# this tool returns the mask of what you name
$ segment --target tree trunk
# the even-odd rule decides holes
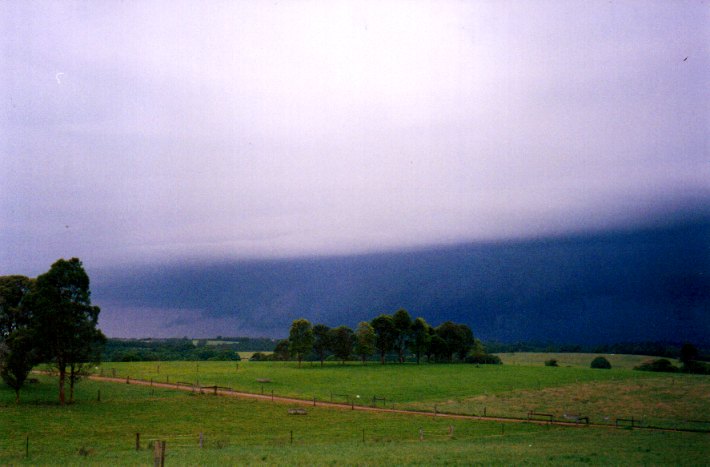
[[[66,369],[66,365],[59,365],[59,393],[60,405],[65,405],[65,389]]]
[[[385,352],[381,352],[381,364],[385,365]]]
[[[16,396],[15,403],[18,404],[19,404],[20,400],[20,392],[19,388],[16,388],[15,391]]]
[[[75,373],[75,369],[73,363],[70,367],[70,372],[69,381],[70,391],[69,402],[72,403],[74,402],[74,395]]]

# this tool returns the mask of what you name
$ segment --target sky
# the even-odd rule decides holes
[[[522,238],[619,227],[650,221],[659,213],[706,206],[710,197],[710,5],[705,1],[434,1],[43,1],[6,1],[0,11],[0,274],[40,275],[58,258],[80,257],[88,268],[190,258],[267,258],[355,253],[506,238]]]

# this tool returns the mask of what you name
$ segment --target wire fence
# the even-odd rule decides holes
[[[282,399],[297,400],[301,403],[315,406],[325,404],[342,406],[353,409],[372,408],[391,410],[397,410],[415,413],[448,416],[465,416],[482,419],[527,421],[533,423],[539,423],[605,426],[621,428],[637,428],[710,433],[710,419],[706,419],[703,414],[693,418],[674,418],[657,416],[652,414],[615,413],[582,413],[575,410],[567,410],[557,414],[549,411],[542,412],[533,407],[524,410],[510,409],[498,406],[494,408],[475,403],[459,402],[425,405],[418,403],[398,403],[392,398],[382,394],[368,396],[329,390],[329,397],[320,399],[315,396],[307,399],[277,394],[274,389],[264,389],[271,380],[260,380],[260,392],[251,392],[226,386],[214,385],[200,385],[200,381],[170,381],[169,375],[159,381],[134,378],[127,375],[122,375],[113,368],[102,369],[98,376],[120,379],[128,384],[147,384],[155,388],[165,387],[202,394],[223,395],[247,394],[273,400]]]

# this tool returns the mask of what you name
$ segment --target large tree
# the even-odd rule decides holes
[[[359,323],[357,330],[355,332],[355,338],[354,353],[361,357],[363,364],[365,363],[367,358],[375,352],[376,335],[374,330],[370,323],[364,321]]]
[[[33,284],[32,279],[18,275],[0,277],[0,376],[15,392],[17,403],[20,398],[20,391],[32,368],[37,362],[37,353],[31,327],[31,315],[30,310],[26,305],[26,299]]]
[[[404,309],[400,309],[393,314],[392,319],[395,329],[395,336],[393,345],[394,349],[397,353],[400,364],[403,363],[405,359],[405,352],[410,344],[412,320],[408,312]]]
[[[31,317],[30,310],[24,306],[26,298],[33,284],[33,280],[27,277],[19,275],[12,275],[8,276],[0,276],[0,340],[6,339],[13,331],[30,325]]]
[[[317,324],[313,326],[313,333],[314,339],[313,346],[313,350],[318,357],[322,367],[326,356],[331,349],[331,329],[327,326],[323,324]]]
[[[290,360],[289,345],[289,341],[286,339],[282,339],[277,342],[273,352],[273,357],[275,360],[286,361]]]
[[[334,355],[344,364],[346,360],[350,357],[353,351],[353,345],[355,340],[353,331],[348,326],[340,326],[330,331],[331,335],[331,344]]]
[[[310,352],[311,352],[314,340],[312,327],[310,322],[303,318],[301,318],[293,321],[290,329],[289,340],[289,348],[291,356],[296,356],[298,363],[299,368],[303,359]]]
[[[453,361],[453,355],[456,354],[459,359],[463,360],[474,345],[474,337],[471,330],[467,325],[454,323],[450,321],[446,321],[436,328],[436,334],[446,343],[446,360]]]
[[[73,386],[81,372],[82,364],[98,360],[105,338],[97,327],[99,307],[91,305],[89,279],[80,260],[75,257],[69,260],[61,259],[53,264],[48,272],[37,277],[35,286],[28,299],[33,317],[33,328],[43,360],[52,362],[57,368],[59,375],[59,400],[62,405],[66,403],[65,386],[69,369],[70,390],[73,397]]]
[[[376,337],[375,346],[380,355],[381,363],[384,364],[386,354],[392,350],[397,332],[393,320],[391,316],[382,314],[371,321],[371,324],[375,332]]]
[[[411,339],[409,344],[410,348],[415,354],[417,364],[420,364],[421,355],[426,353],[428,347],[431,340],[429,331],[430,327],[424,319],[419,317],[413,321],[411,328]]]

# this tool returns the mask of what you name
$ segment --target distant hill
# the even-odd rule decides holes
[[[278,260],[170,263],[99,271],[92,276],[93,301],[103,307],[101,326],[109,336],[142,337],[241,335],[284,337],[292,320],[301,317],[331,325],[345,324],[353,327],[361,320],[368,320],[380,313],[391,313],[402,307],[436,325],[448,319],[469,324],[478,338],[503,342],[524,341],[546,341],[588,344],[634,341],[690,341],[705,345],[710,344],[710,221],[696,221],[669,226],[545,239],[472,244],[417,250],[339,257]]]

